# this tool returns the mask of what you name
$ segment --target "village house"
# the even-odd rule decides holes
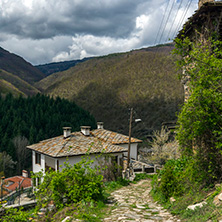
[[[72,165],[80,161],[83,156],[89,154],[90,158],[94,160],[94,165],[98,165],[99,161],[106,155],[108,154],[112,155],[112,159],[120,166],[124,157],[127,157],[128,153],[128,147],[129,137],[118,133],[107,130],[103,128],[103,123],[99,122],[97,125],[97,129],[91,131],[89,126],[82,126],[80,132],[71,132],[71,127],[63,127],[63,135],[45,140],[39,142],[39,143],[27,146],[27,148],[32,150],[32,171],[36,173],[42,170],[43,174],[50,168],[56,171],[59,170],[61,171],[64,166],[65,161],[71,165]],[[143,142],[140,140],[135,138],[131,138],[130,154],[130,158],[137,161],[138,157],[137,151],[138,149],[138,143]],[[97,157],[100,155],[99,159]]]
[[[32,179],[28,177],[28,172],[25,170],[23,170],[21,176],[15,176],[3,179],[2,178],[1,185],[1,198],[8,195],[12,194],[15,191],[20,189],[24,189],[32,187]]]

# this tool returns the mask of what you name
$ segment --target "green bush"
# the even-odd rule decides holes
[[[153,193],[159,193],[161,197],[164,201],[168,200],[171,197],[178,197],[182,195],[186,192],[195,192],[202,184],[201,185],[202,180],[201,176],[204,176],[201,173],[196,161],[191,158],[185,158],[185,157],[180,159],[174,160],[170,160],[165,164],[163,169],[159,172],[158,176],[154,177],[153,180],[152,184],[153,188]],[[197,179],[197,178],[199,174],[199,179]]]
[[[186,160],[182,159],[177,159],[179,160],[169,160],[164,167],[163,171],[160,172],[161,180],[159,187],[160,192],[162,192],[166,199],[172,196],[176,196],[180,195],[183,191],[183,190],[180,183],[182,178],[181,179],[181,174],[183,171],[186,164]]]
[[[222,146],[222,133],[221,129],[222,121],[221,115],[222,111],[222,89],[221,85],[222,73],[222,50],[222,41],[216,41],[210,38],[205,42],[201,42],[196,43],[192,42],[186,37],[184,40],[176,39],[175,53],[181,55],[181,58],[178,62],[179,67],[185,71],[181,75],[182,80],[187,81],[187,85],[189,86],[189,96],[188,101],[184,104],[178,117],[178,122],[177,137],[183,155],[190,156],[196,160],[201,170],[200,176],[204,179],[204,183],[212,184],[216,181],[221,181],[222,169],[222,154],[221,150]],[[203,178],[202,174],[207,174],[207,177]]]
[[[32,217],[32,213],[34,212],[30,211],[23,211],[23,209],[22,208],[18,209],[14,208],[8,208],[10,209],[5,209],[5,213],[2,217],[1,215],[0,221],[3,222],[25,222],[29,220],[27,219]]]
[[[88,159],[82,159],[81,161],[71,166],[67,163],[66,166],[61,172],[57,171],[57,172],[53,171],[47,172],[42,183],[40,184],[36,193],[36,199],[37,197],[39,207],[46,207],[52,200],[55,205],[57,209],[59,209],[71,203],[77,203],[84,200],[85,202],[96,201],[103,199],[103,179],[102,175],[98,175],[96,170],[91,166],[92,162]]]

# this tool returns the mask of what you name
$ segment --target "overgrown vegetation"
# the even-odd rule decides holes
[[[93,160],[92,162],[87,156],[77,163],[72,166],[66,164],[62,171],[48,171],[44,176],[44,180],[38,185],[35,193],[37,201],[37,205],[35,209],[30,211],[25,211],[13,209],[6,209],[6,213],[1,217],[0,221],[6,222],[7,221],[26,221],[31,218],[38,221],[60,221],[67,216],[71,216],[72,219],[81,219],[84,221],[99,221],[105,212],[105,204],[110,193],[116,189],[129,184],[129,181],[119,178],[115,181],[103,183],[103,177],[97,168],[92,167]],[[33,179],[40,178],[43,176],[41,172],[33,175]],[[44,216],[40,216],[39,212],[44,212]]]
[[[222,173],[222,115],[221,117],[222,109],[222,59],[221,61],[222,53],[222,42],[209,39],[207,44],[203,45],[200,43],[196,45],[185,38],[184,42],[177,40],[177,48],[176,52],[183,56],[183,60],[180,60],[178,64],[183,67],[186,67],[185,75],[189,77],[190,96],[188,100],[184,105],[179,115],[178,120],[179,127],[177,135],[182,151],[184,155],[193,157],[196,160],[203,171],[207,176],[204,182],[210,184],[216,181],[220,181]]]
[[[215,183],[221,183],[222,167],[222,108],[222,62],[221,58],[222,54],[222,42],[209,39],[205,44],[192,42],[187,38],[183,40],[176,39],[176,48],[175,52],[182,56],[178,63],[179,67],[186,68],[181,78],[186,80],[189,87],[189,99],[184,105],[178,117],[178,124],[177,137],[182,155],[180,159],[168,161],[160,172],[153,181],[153,188],[152,192],[155,199],[161,202],[175,214],[180,214],[182,218],[186,218],[186,221],[201,221],[216,220],[222,213],[221,207],[217,207],[212,203],[213,197],[221,191],[221,187],[213,193],[209,194],[214,188]],[[206,206],[194,210],[194,211],[186,209],[188,205],[204,201],[208,202]]]
[[[61,172],[55,171],[50,171],[45,173],[43,182],[39,185],[36,194],[36,198],[38,202],[38,209],[43,207],[47,207],[50,202],[53,202],[57,210],[69,205],[71,203],[78,203],[81,201],[89,202],[94,201],[103,200],[103,177],[101,174],[97,174],[97,170],[92,167],[92,161],[83,158],[81,161],[71,166],[67,163]]]
[[[4,151],[13,158],[13,161],[17,161],[18,165],[17,170],[5,170],[4,172],[6,177],[7,177],[16,173],[20,176],[22,168],[28,169],[31,165],[31,158],[30,153],[25,152],[27,145],[35,143],[41,140],[57,136],[62,134],[62,127],[67,126],[71,126],[73,131],[77,131],[81,125],[91,125],[92,129],[96,127],[96,121],[88,112],[79,107],[74,103],[63,99],[57,98],[55,99],[39,94],[35,96],[26,98],[21,97],[15,98],[10,94],[4,98],[0,97],[0,138],[1,136],[0,145],[0,152]]]

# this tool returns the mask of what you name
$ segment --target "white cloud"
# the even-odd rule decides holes
[[[109,53],[126,51],[151,45],[155,43],[156,36],[166,7],[166,0],[98,0],[96,1],[82,0],[0,0],[0,46],[22,56],[29,61],[34,64],[65,60],[76,59],[91,56],[105,55]],[[166,41],[170,28],[180,1],[177,1],[169,19],[169,23],[163,33],[162,42]],[[190,9],[188,15],[190,16],[197,7],[197,0],[195,0]],[[185,10],[186,3],[184,3],[178,14],[178,18],[180,18]],[[176,19],[176,21],[170,33],[174,33],[179,19]],[[175,0],[170,0],[171,4]]]

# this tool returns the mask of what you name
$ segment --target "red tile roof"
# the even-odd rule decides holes
[[[21,176],[13,176],[15,177],[6,178],[4,181],[3,187],[9,191],[13,191],[19,188],[19,181],[20,183],[20,188],[25,188],[30,187],[32,186],[32,182],[31,178],[29,178]]]

